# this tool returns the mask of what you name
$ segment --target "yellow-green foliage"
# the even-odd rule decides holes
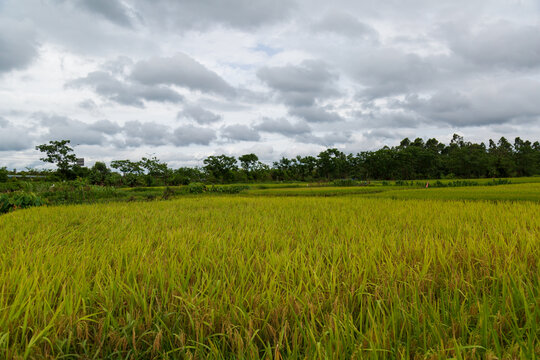
[[[239,197],[192,197],[164,202],[81,205],[23,210],[0,217],[0,358],[141,358],[297,358],[436,359],[440,358],[531,359],[540,355],[540,298],[539,294],[540,204],[528,202],[514,203],[413,201],[337,197],[327,198]]]
[[[399,190],[393,190],[390,186],[388,191],[377,193],[374,197],[384,197],[396,199],[426,199],[449,200],[478,200],[501,201],[531,201],[540,202],[540,183],[528,183],[524,184],[518,184],[495,186],[476,186],[468,187],[446,188],[411,189]]]

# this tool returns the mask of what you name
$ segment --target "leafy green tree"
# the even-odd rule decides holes
[[[215,180],[223,182],[231,182],[234,178],[234,174],[238,169],[236,165],[237,161],[234,157],[230,157],[225,155],[220,155],[218,156],[210,156],[203,160],[205,165],[204,168],[207,174]]]
[[[199,168],[181,167],[171,173],[169,183],[172,185],[188,185],[189,183],[204,182],[204,174]]]
[[[94,184],[99,184],[103,185],[106,181],[111,172],[110,170],[104,162],[96,162],[92,168],[90,170],[88,177],[91,183]]]
[[[240,162],[241,166],[244,171],[249,172],[252,168],[258,161],[259,159],[257,155],[252,153],[248,154],[246,154],[239,157],[238,159]]]
[[[147,171],[148,175],[156,177],[165,177],[169,173],[169,169],[167,164],[162,162],[155,157],[149,158],[143,157],[139,163],[141,167]]]
[[[536,174],[540,169],[540,160],[534,150],[533,145],[530,141],[523,141],[520,137],[516,137],[514,143],[514,155],[516,174],[518,176],[530,176]]]
[[[333,179],[344,178],[348,176],[347,171],[347,159],[346,155],[342,152],[335,148],[331,148],[322,152],[317,156],[318,160],[318,168],[320,176],[327,179]]]
[[[62,140],[60,141],[49,141],[49,143],[36,146],[35,148],[41,152],[45,153],[45,157],[40,158],[40,160],[46,162],[56,164],[59,174],[64,178],[68,178],[70,175],[72,170],[76,163],[77,158],[72,149],[68,144],[70,144],[70,140]]]
[[[269,175],[270,171],[270,167],[267,165],[259,161],[256,162],[256,163],[251,166],[251,170],[250,173],[253,180],[258,181],[268,180],[270,177]]]
[[[113,160],[111,163],[111,168],[116,169],[122,172],[123,175],[125,176],[129,174],[134,175],[142,175],[143,171],[144,171],[140,163],[138,162],[133,162],[129,160]]]
[[[1,169],[0,167],[0,182],[7,182],[8,178],[8,171],[6,167],[2,167]]]
[[[513,150],[512,146],[505,137],[501,137],[496,145],[493,140],[490,140],[489,147],[490,162],[492,170],[492,176],[503,177],[507,177],[512,176],[515,172],[515,167]]]
[[[299,180],[307,181],[312,180],[315,174],[317,167],[317,158],[310,156],[300,157],[302,156],[296,156],[298,170]]]

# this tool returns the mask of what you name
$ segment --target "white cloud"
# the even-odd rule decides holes
[[[176,164],[198,164],[207,155],[223,152],[239,154],[248,149],[264,149],[267,162],[284,155],[309,154],[330,145],[356,151],[398,143],[401,136],[448,139],[454,131],[481,142],[500,135],[540,140],[540,33],[538,25],[539,4],[534,0],[513,1],[501,0],[408,1],[338,0],[331,4],[323,0],[202,1],[166,0],[76,0],[72,1],[0,0],[0,164],[34,165],[38,156],[32,150],[36,143],[67,136],[80,145],[81,155],[91,159],[136,158],[151,152]]]

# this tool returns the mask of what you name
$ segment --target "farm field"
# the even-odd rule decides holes
[[[319,190],[297,189],[297,197],[283,196],[286,189],[274,189],[271,197],[247,193],[213,196],[187,196],[167,201],[75,205],[31,208],[0,216],[0,358],[167,359],[261,358],[460,359],[531,359],[540,356],[540,205],[537,200],[538,183],[484,187],[396,190],[373,193],[370,187],[325,189],[335,196],[323,197]],[[492,193],[506,194],[493,201],[454,201],[448,199],[468,196],[493,200]],[[369,192],[352,196],[340,196],[360,190]],[[318,191],[317,196],[300,196],[311,191]],[[419,194],[435,194],[431,199]]]
[[[540,183],[522,183],[517,184],[494,186],[475,186],[467,187],[445,188],[417,189],[391,190],[378,193],[373,196],[397,199],[425,199],[448,200],[467,200],[490,201],[531,201],[540,202]]]
[[[380,186],[376,185],[366,186],[338,187],[312,187],[290,188],[251,189],[241,194],[257,196],[338,196],[351,195],[369,197],[397,199],[442,200],[499,201],[527,201],[540,202],[540,183],[521,183],[517,184],[490,186],[469,186],[444,188],[425,188],[398,186]]]

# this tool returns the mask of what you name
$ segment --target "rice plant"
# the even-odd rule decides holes
[[[0,359],[78,358],[85,359],[256,359],[335,359],[533,359],[540,356],[540,274],[540,204],[532,202],[485,202],[375,199],[360,197],[267,197],[223,196],[215,197],[189,197],[160,202],[75,205],[26,209],[0,216]]]

